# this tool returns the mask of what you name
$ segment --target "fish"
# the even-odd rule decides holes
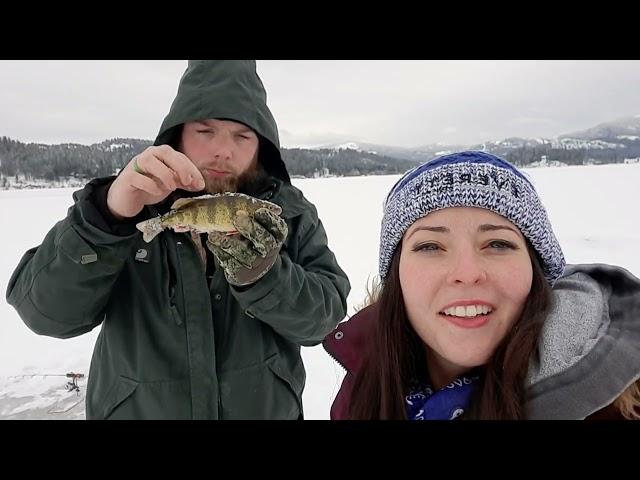
[[[257,209],[265,208],[280,216],[282,209],[279,205],[268,201],[255,198],[245,194],[228,192],[219,194],[180,199],[173,203],[169,212],[165,214],[136,224],[136,228],[143,233],[143,238],[145,242],[149,243],[160,233],[166,229],[171,228],[178,232],[191,231],[199,233],[209,233],[215,231],[232,235],[238,233],[233,221],[238,214],[252,216]]]

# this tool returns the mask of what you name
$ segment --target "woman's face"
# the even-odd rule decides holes
[[[486,363],[521,313],[532,284],[532,265],[525,240],[518,228],[505,218],[486,209],[467,207],[455,207],[436,211],[416,221],[406,232],[403,238],[399,269],[401,287],[409,321],[426,346],[430,374],[446,383],[469,369]]]

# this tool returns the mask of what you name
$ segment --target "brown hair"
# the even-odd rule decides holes
[[[348,416],[353,419],[406,419],[404,396],[408,393],[412,381],[426,374],[426,360],[422,341],[413,329],[407,318],[400,284],[399,269],[401,249],[400,244],[393,255],[389,272],[378,295],[374,292],[369,298],[377,303],[377,317],[374,323],[371,340],[364,355],[362,366],[355,376]],[[551,289],[545,278],[538,255],[527,242],[533,268],[532,286],[520,317],[496,349],[489,362],[482,367],[481,380],[473,395],[470,407],[462,418],[493,419],[525,419],[526,387],[526,377],[531,356],[536,349],[543,324],[551,306]]]
[[[635,420],[640,420],[640,378],[630,385],[613,403],[613,404],[626,419]]]

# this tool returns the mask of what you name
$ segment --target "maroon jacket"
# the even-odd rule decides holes
[[[325,349],[346,371],[346,375],[331,407],[330,416],[331,420],[343,420],[348,419],[347,412],[350,401],[354,378],[361,364],[362,359],[361,354],[364,350],[366,343],[366,333],[371,330],[377,311],[375,304],[366,307],[346,322],[340,323],[335,330],[325,337],[323,344]]]
[[[330,414],[331,420],[348,420],[348,413],[355,374],[360,367],[362,360],[361,352],[363,352],[366,344],[367,334],[371,330],[377,314],[376,303],[364,308],[347,321],[339,324],[335,330],[325,337],[323,344],[325,349],[347,372],[331,407]],[[620,411],[611,404],[589,415],[585,420],[625,420]]]

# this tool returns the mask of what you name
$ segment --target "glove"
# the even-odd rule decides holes
[[[288,230],[285,220],[266,208],[257,209],[253,216],[244,211],[239,211],[232,222],[240,234],[228,235],[218,232],[212,232],[208,234],[207,246],[212,252],[225,272],[225,277],[230,284],[236,286],[246,286],[254,283],[263,276],[273,267],[282,245],[288,234]]]

